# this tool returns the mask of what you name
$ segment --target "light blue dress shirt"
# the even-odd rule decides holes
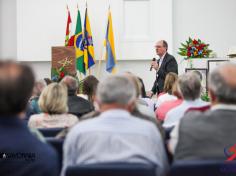
[[[149,163],[157,165],[157,175],[163,175],[167,172],[168,164],[166,154],[161,136],[158,130],[151,122],[134,117],[126,111],[117,109],[104,112],[98,117],[78,123],[69,133],[65,141],[64,148],[64,157],[62,174],[63,176],[67,166],[79,164],[87,164],[107,162],[116,162],[139,163]]]

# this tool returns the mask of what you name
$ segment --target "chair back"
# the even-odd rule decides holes
[[[170,138],[170,134],[173,129],[174,129],[174,125],[173,127],[164,128],[165,134],[165,140],[169,140]]]
[[[63,147],[64,139],[48,138],[46,138],[46,142],[52,146],[56,151],[58,155],[59,161],[59,165],[60,169],[62,168],[63,154]]]
[[[171,167],[170,176],[223,176],[236,175],[236,161],[229,161],[209,160],[197,160],[195,161],[183,160],[181,161],[175,161]]]
[[[141,164],[137,164],[131,163],[133,164],[127,163],[103,163],[101,164],[93,164],[83,165],[71,166],[67,168],[66,172],[66,176],[156,176],[156,167],[153,165]]]
[[[55,137],[58,133],[64,129],[65,128],[39,128],[38,130],[42,133],[44,137]]]

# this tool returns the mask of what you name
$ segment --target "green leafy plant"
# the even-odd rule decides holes
[[[210,101],[210,99],[208,95],[208,92],[206,92],[202,94],[201,97],[202,100],[208,102]]]

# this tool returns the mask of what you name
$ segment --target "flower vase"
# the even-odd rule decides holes
[[[187,64],[188,69],[189,68],[193,68],[193,60],[192,59],[194,58],[186,58],[184,59],[188,61]]]

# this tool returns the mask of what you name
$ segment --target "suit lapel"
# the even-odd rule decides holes
[[[165,67],[165,65],[168,59],[168,53],[166,53],[165,57],[163,59],[161,66],[159,70],[160,70]],[[159,60],[160,62],[160,59]]]

